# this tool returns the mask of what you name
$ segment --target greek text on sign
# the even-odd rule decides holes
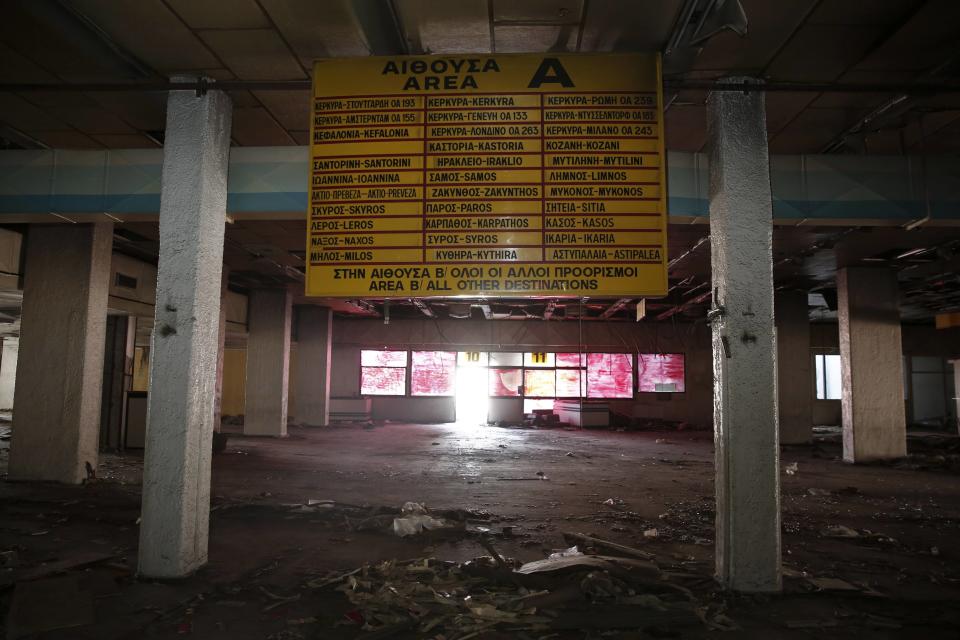
[[[656,54],[430,56],[323,60],[315,63],[311,132],[310,208],[307,229],[307,295],[373,298],[447,296],[654,296],[666,294],[666,203],[659,58]]]

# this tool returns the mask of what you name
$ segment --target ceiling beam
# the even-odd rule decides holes
[[[702,303],[712,296],[712,291],[707,291],[679,305],[676,305],[656,316],[656,320],[660,321],[668,319],[673,316],[684,311],[693,306]]]
[[[617,313],[625,307],[631,302],[632,298],[622,298],[603,311],[600,316],[600,319],[607,319]]]
[[[435,312],[431,308],[428,303],[419,298],[411,298],[410,302],[423,313],[426,317],[431,318],[435,318],[436,316]]]

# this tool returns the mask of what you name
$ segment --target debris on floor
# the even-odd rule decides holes
[[[402,537],[416,535],[426,530],[430,531],[442,529],[450,529],[455,528],[455,524],[446,520],[432,517],[422,503],[406,502],[401,509],[401,517],[393,519],[392,528],[395,535]]]
[[[463,563],[447,562],[429,558],[371,564],[323,583],[319,586],[339,585],[335,589],[343,593],[355,608],[340,624],[357,624],[367,633],[362,638],[385,638],[403,632],[417,633],[417,637],[466,639],[495,631],[512,638],[532,634],[544,637],[567,630],[647,630],[661,633],[705,624],[712,629],[730,622],[696,600],[692,592],[666,577],[654,562],[635,558],[584,554],[572,548],[545,559],[523,564],[496,556],[483,556]]]

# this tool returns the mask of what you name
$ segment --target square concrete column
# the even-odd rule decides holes
[[[776,333],[777,343],[779,432],[781,444],[802,444],[812,441],[813,390],[811,364],[812,360],[809,313],[808,308],[808,294],[804,291],[779,291],[775,296]]]
[[[949,362],[953,365],[954,385],[954,391],[953,400],[955,408],[956,424],[954,425],[957,429],[959,436],[960,434],[960,360],[952,360]]]
[[[714,305],[717,309],[712,324],[716,477],[716,570],[718,579],[726,588],[746,592],[771,592],[781,588],[779,473],[779,456],[776,391],[777,383],[772,266],[772,205],[763,92],[713,92],[708,99],[708,131],[710,184],[709,197]],[[750,83],[752,79],[734,78],[726,81]]]
[[[841,362],[843,443],[843,460],[853,463],[899,458],[906,455],[906,437],[900,313],[898,299],[898,284],[896,272],[887,268],[849,267],[837,270],[838,307]]]
[[[252,290],[249,300],[244,422],[243,433],[247,435],[285,437],[287,433],[289,370],[292,302],[290,293],[284,289]]]
[[[96,470],[98,459],[98,446],[108,293],[112,250],[112,223],[88,225],[31,225],[27,240],[20,343],[17,369],[9,473],[11,479],[81,483],[87,476],[87,465]]]
[[[222,406],[223,384],[224,350],[225,349],[227,313],[226,297],[228,292],[229,268],[224,265],[221,280],[221,301],[218,320],[218,351],[217,355],[214,412],[213,427],[215,431],[220,432],[222,425]]]
[[[232,102],[224,92],[210,91],[198,97],[194,91],[171,91],[168,98],[161,191],[160,242],[156,306],[152,343],[138,572],[147,577],[176,578],[188,575],[207,562],[210,476],[221,282]]]
[[[2,353],[0,353],[0,410],[8,410],[13,409],[17,365],[18,359],[19,341],[19,337],[5,337],[2,342]]]
[[[124,445],[124,433],[126,418],[126,404],[132,378],[132,363],[134,355],[136,316],[108,316],[107,322],[100,421],[100,436],[99,441],[101,449],[122,449]]]
[[[297,347],[296,370],[294,377],[294,400],[296,421],[301,424],[311,426],[329,426],[330,375],[333,319],[331,309],[318,306],[305,305],[297,308]]]

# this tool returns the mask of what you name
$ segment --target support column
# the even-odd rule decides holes
[[[9,410],[13,408],[19,345],[19,337],[5,337],[2,342],[2,354],[0,354],[0,410]]]
[[[226,299],[228,291],[229,268],[224,264],[221,279],[221,301],[218,319],[218,347],[216,369],[216,377],[213,426],[215,432],[220,432],[222,425],[222,408],[223,374],[227,308]]]
[[[332,309],[324,307],[305,305],[297,308],[297,347],[296,370],[294,378],[295,418],[298,423],[311,426],[329,426],[330,371],[332,348]]]
[[[136,322],[136,316],[108,316],[107,322],[101,410],[100,415],[100,436],[99,440],[101,449],[122,449],[125,431],[127,394],[130,389]]]
[[[161,191],[160,244],[156,306],[150,365],[149,399],[139,552],[139,574],[156,578],[174,578],[187,576],[207,562],[210,474],[220,298],[232,102],[224,92],[211,90],[199,98],[194,91],[171,91],[168,98]]]
[[[9,467],[10,479],[81,483],[87,476],[87,466],[96,470],[97,464],[107,305],[112,247],[112,223],[68,225],[31,225],[27,240],[19,358],[14,402],[13,429]]]
[[[954,426],[960,436],[960,360],[949,360],[953,367],[954,391],[953,400],[955,408],[955,422]]]
[[[776,347],[774,325],[772,264],[772,205],[763,92],[714,92],[708,98],[708,139],[710,147],[710,217],[714,306],[720,308],[712,323],[716,476],[716,571],[718,580],[727,588],[747,592],[769,592],[781,589],[779,467],[776,386]],[[744,77],[725,81],[756,82]]]
[[[810,341],[810,326],[808,306],[808,294],[804,291],[782,291],[775,294],[776,335],[777,341],[779,434],[781,444],[802,444],[812,441],[812,423],[813,395]]]
[[[289,368],[292,306],[290,292],[280,289],[251,291],[249,301],[245,397],[244,435],[285,437],[287,433]]]
[[[901,334],[897,274],[888,268],[848,267],[837,270],[838,306],[842,387],[843,455],[845,461],[855,463],[898,458],[906,455],[906,438]]]

